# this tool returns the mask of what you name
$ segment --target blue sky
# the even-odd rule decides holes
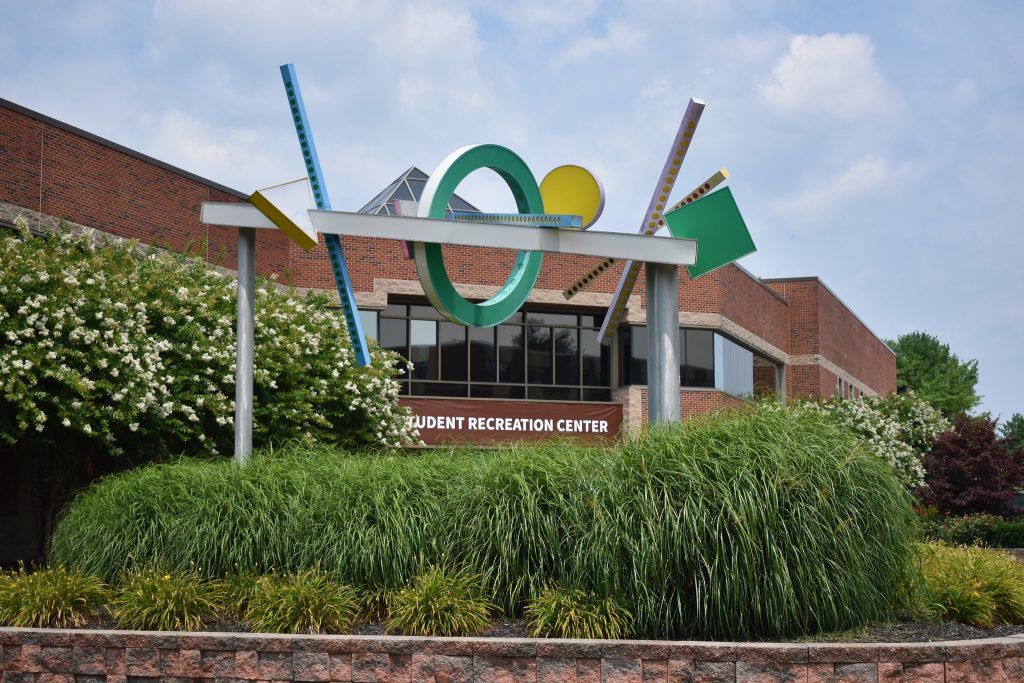
[[[584,164],[601,178],[607,194],[606,210],[596,229],[636,231],[685,105],[691,95],[708,103],[679,181],[692,187],[723,165],[760,251],[741,264],[763,277],[818,275],[882,338],[922,329],[950,344],[955,354],[979,360],[982,409],[1004,417],[1024,410],[1024,368],[1018,355],[1024,333],[1023,221],[1019,213],[1024,181],[1024,2],[646,1],[619,3],[579,0],[359,2],[237,0],[9,2],[0,25],[0,96],[245,192],[303,175],[277,67],[286,61],[296,64],[335,209],[356,209],[412,163],[428,172],[453,149],[469,143],[492,142],[509,146],[524,158],[539,178],[559,163]],[[496,178],[473,175],[461,193],[488,210],[509,209],[512,199]]]

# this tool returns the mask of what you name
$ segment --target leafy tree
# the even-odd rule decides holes
[[[887,342],[897,356],[897,388],[900,393],[911,390],[938,409],[947,417],[951,418],[960,413],[969,411],[980,403],[981,399],[975,390],[978,379],[977,360],[961,361],[950,349],[948,345],[924,332],[913,332],[901,336],[894,341]]]
[[[919,496],[924,504],[936,506],[940,511],[956,515],[984,513],[998,515],[1010,513],[1009,504],[1024,483],[1024,450],[1007,451],[1005,440],[998,438],[996,431],[996,421],[988,416],[972,417],[962,414],[954,420],[954,430],[941,434],[934,440],[931,452],[925,459],[926,487],[919,491]]]
[[[1001,426],[1001,435],[1006,441],[1007,450],[1014,451],[1024,447],[1024,416],[1020,413],[1015,413]]]

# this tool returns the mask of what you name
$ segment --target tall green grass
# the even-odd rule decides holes
[[[635,617],[637,634],[662,637],[766,638],[848,628],[889,617],[904,604],[914,574],[911,544],[915,524],[909,500],[890,467],[862,448],[856,438],[814,415],[797,416],[773,406],[764,407],[661,429],[612,449],[590,449],[564,443],[476,452],[467,450],[434,451],[418,456],[356,456],[324,450],[279,452],[255,458],[250,466],[191,461],[146,467],[97,483],[78,499],[59,525],[52,543],[52,559],[108,579],[136,566],[197,567],[207,575],[319,567],[341,582],[371,590],[398,589],[432,565],[458,565],[480,575],[486,595],[510,614],[553,584],[620,600]]]

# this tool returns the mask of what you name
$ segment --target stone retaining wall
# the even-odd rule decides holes
[[[199,681],[482,681],[618,682],[665,681],[693,683],[1014,683],[1024,681],[1024,635],[1000,639],[906,644],[745,644],[689,642],[344,636],[292,636],[225,633],[165,633],[112,631],[20,629],[0,628],[0,669],[3,683],[145,683]]]

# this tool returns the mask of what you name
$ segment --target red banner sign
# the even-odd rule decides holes
[[[419,431],[422,441],[428,445],[457,444],[488,444],[526,440],[535,441],[553,437],[568,437],[587,442],[608,444],[616,440],[622,423],[622,406],[618,404],[538,402],[482,399],[402,398],[398,402],[412,411],[411,421]]]

